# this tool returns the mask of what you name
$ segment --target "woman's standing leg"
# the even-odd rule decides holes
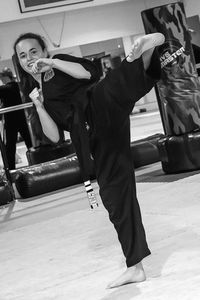
[[[116,229],[119,241],[126,259],[126,263],[129,273],[111,284],[110,287],[118,286],[130,282],[139,282],[145,280],[145,274],[143,268],[139,265],[142,259],[150,254],[146,240],[145,232],[142,222],[140,210],[136,194],[136,190],[134,170],[130,145],[130,125],[129,120],[127,117],[121,124],[121,130],[116,132],[108,130],[105,135],[100,137],[96,136],[93,142],[93,153],[97,178],[100,189],[100,194],[103,203],[109,214],[110,219]],[[136,266],[133,271],[130,267]]]

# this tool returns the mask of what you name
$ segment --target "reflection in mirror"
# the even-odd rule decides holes
[[[16,81],[16,77],[12,71],[8,67],[4,67],[0,74],[1,78],[0,94],[1,104],[1,109],[0,113],[1,119],[1,155],[3,159],[4,165],[11,170],[14,169],[17,163],[22,163],[22,159],[16,150],[16,145],[21,136],[28,150],[32,145],[30,134],[28,127],[26,118],[23,110],[17,110],[13,111],[13,108],[21,104],[21,96],[18,84]]]

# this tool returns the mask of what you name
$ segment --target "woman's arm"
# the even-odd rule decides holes
[[[53,58],[53,65],[52,67],[57,69],[65,73],[66,73],[71,76],[78,79],[90,79],[91,77],[91,76],[90,72],[85,69],[80,63],[65,61],[61,60],[57,58]]]
[[[36,88],[29,94],[29,95],[35,105],[40,121],[42,128],[43,132],[47,138],[53,142],[54,143],[58,143],[60,139],[60,136],[58,127],[54,121],[45,109],[43,105],[43,98],[40,91]]]
[[[36,109],[39,117],[43,132],[48,139],[50,140],[54,143],[58,143],[60,139],[59,131],[57,126],[55,122],[53,120],[49,115],[45,109],[44,107],[37,107]]]
[[[76,62],[66,61],[56,58],[40,58],[42,59],[38,59],[34,64],[32,69],[34,73],[40,73],[45,72],[53,68],[57,69],[75,78],[80,79],[90,79],[91,77],[91,73],[84,68],[80,63]]]

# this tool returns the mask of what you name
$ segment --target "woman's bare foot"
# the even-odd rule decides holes
[[[148,50],[153,49],[157,46],[161,45],[164,43],[165,39],[164,35],[161,33],[151,33],[153,34],[149,34],[142,36],[135,40],[135,41],[129,54],[126,59],[127,59],[128,62],[131,62],[139,58],[142,54]]]
[[[124,273],[111,283],[106,287],[109,288],[113,288],[121,286],[127,284],[132,283],[136,283],[141,282],[146,280],[146,276],[141,262],[134,266],[127,268],[127,269]]]

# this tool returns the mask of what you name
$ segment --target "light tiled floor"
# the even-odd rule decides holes
[[[170,300],[200,300],[200,220],[199,216],[200,208],[199,196],[200,192],[199,184],[200,180],[199,171],[176,175],[164,175],[159,162],[136,170],[138,196],[141,208],[148,241],[152,254],[143,261],[147,276],[147,281],[139,284],[132,284],[110,290],[106,289],[106,285],[121,273],[125,269],[124,259],[114,230],[108,219],[107,214],[99,198],[100,207],[93,211],[89,208],[83,186],[79,185],[29,199],[21,199],[0,210],[0,272],[1,276],[0,285],[0,300],[126,300]],[[138,117],[138,121],[134,125],[134,130],[138,132],[138,136],[142,137],[142,124],[146,123],[146,119]],[[94,182],[95,191],[98,195],[98,185]],[[160,125],[155,122],[155,127],[157,131]]]

